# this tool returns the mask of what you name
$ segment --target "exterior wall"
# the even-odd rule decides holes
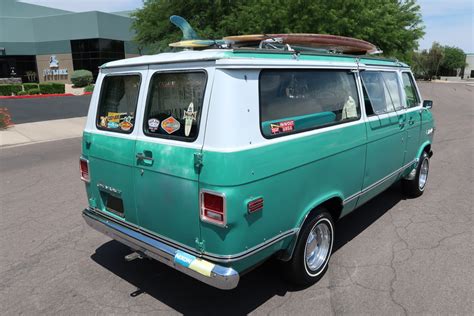
[[[38,76],[39,82],[53,82],[70,83],[70,76],[74,70],[73,65],[72,54],[68,53],[64,54],[53,54],[59,62],[59,69],[67,69],[69,75],[49,76],[44,78],[43,71],[50,69],[50,60],[51,54],[45,55],[37,55],[36,57],[38,72]]]
[[[474,76],[471,76],[471,73],[474,69],[474,54],[467,54],[466,56],[466,60],[467,64],[464,70],[464,78],[467,79],[474,79]]]

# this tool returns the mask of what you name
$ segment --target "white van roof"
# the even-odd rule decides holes
[[[209,49],[200,51],[185,51],[155,54],[156,55],[148,55],[109,62],[101,66],[101,68],[109,68],[156,64],[218,60],[218,64],[223,65],[238,65],[243,66],[270,65],[293,66],[298,65],[302,66],[309,65],[336,65],[342,67],[352,67],[358,63],[362,66],[367,65],[377,66],[400,67],[405,68],[409,66],[396,60],[385,59],[368,56],[358,56],[339,54],[313,54],[301,53],[296,56],[294,52],[284,51],[272,51],[256,49]]]

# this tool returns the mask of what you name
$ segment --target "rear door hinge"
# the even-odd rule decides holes
[[[204,240],[200,240],[197,236],[195,240],[197,250],[202,253],[204,253],[205,249],[205,242]]]
[[[203,164],[203,157],[202,153],[198,152],[196,153],[194,153],[194,166],[196,173],[198,173],[199,174],[202,168]]]

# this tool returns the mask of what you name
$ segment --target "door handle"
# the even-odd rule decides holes
[[[144,153],[137,153],[136,156],[137,159],[140,160],[145,161],[152,162],[155,160],[151,157],[146,156]]]
[[[409,125],[413,125],[415,123],[414,120],[410,120],[408,121]]]

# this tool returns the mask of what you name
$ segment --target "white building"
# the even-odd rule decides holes
[[[467,53],[466,56],[466,62],[467,64],[464,69],[464,74],[463,78],[466,79],[473,79],[474,77],[474,53]]]

